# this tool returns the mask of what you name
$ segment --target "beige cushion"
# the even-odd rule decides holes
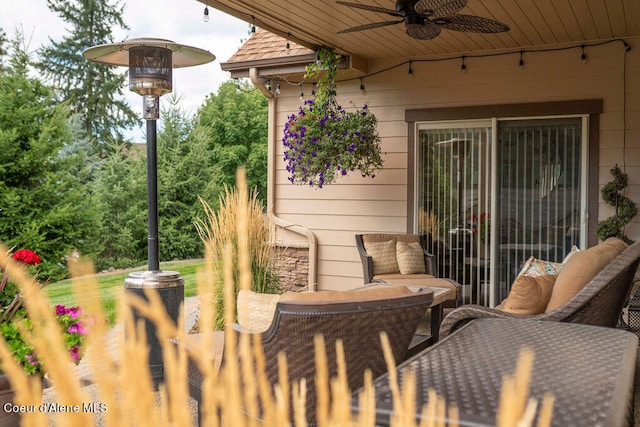
[[[240,290],[237,299],[238,324],[244,329],[256,332],[263,332],[267,330],[271,324],[275,311],[275,306],[280,298],[280,294],[272,294],[260,293],[249,290]]]
[[[456,300],[458,296],[457,286],[453,280],[440,278],[436,278],[433,276],[425,274],[419,274],[407,276],[408,275],[383,275],[378,277],[384,278],[383,283],[412,287],[426,287],[451,289],[453,292],[448,296],[447,300]]]
[[[404,275],[399,273],[383,274],[374,276],[374,282],[396,283],[403,284],[402,281],[406,279],[412,279],[410,280],[421,279],[434,279],[435,276],[428,274],[422,274]]]
[[[422,274],[426,273],[424,257],[422,246],[417,242],[409,243],[401,241],[396,242],[396,254],[397,262],[400,274]]]
[[[609,263],[628,246],[622,239],[612,237],[601,243],[591,248],[574,253],[566,262],[557,278],[548,304],[545,311],[548,312],[555,310],[566,303],[572,298]]]
[[[372,257],[373,269],[373,275],[399,272],[396,256],[396,242],[393,240],[383,242],[368,242],[364,243],[365,249],[368,255]]]
[[[519,275],[513,283],[507,299],[503,301],[501,309],[506,312],[522,315],[532,315],[544,313],[550,299],[554,284],[557,277],[556,275],[539,275],[535,276]]]
[[[346,301],[351,300],[358,301],[378,299],[382,299],[412,293],[410,290],[403,286],[386,286],[384,287],[373,287],[369,289],[365,288],[348,291],[330,291],[308,292],[291,292],[281,295],[280,301],[316,302]]]

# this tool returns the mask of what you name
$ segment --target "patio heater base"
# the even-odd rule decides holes
[[[125,295],[136,295],[148,301],[145,292],[152,291],[158,292],[160,298],[164,305],[169,317],[177,324],[179,312],[184,301],[184,281],[178,272],[168,271],[146,271],[142,272],[131,272],[125,281]],[[164,381],[164,366],[162,356],[162,347],[157,337],[155,325],[148,319],[142,316],[134,308],[133,312],[134,320],[136,324],[140,321],[144,322],[146,338],[149,349],[149,371],[155,387]],[[134,331],[125,331],[125,336],[136,333]]]

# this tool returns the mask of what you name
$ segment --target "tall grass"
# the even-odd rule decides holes
[[[226,300],[222,291],[224,284],[224,276],[221,267],[224,252],[227,245],[231,245],[232,257],[232,279],[235,291],[231,304],[235,308],[235,301],[239,287],[240,274],[239,261],[243,254],[239,249],[242,236],[246,236],[246,253],[248,257],[251,274],[250,283],[247,287],[257,292],[264,293],[281,293],[281,288],[277,271],[276,261],[278,255],[275,247],[271,244],[273,231],[265,217],[263,207],[255,191],[249,194],[243,190],[226,187],[224,194],[219,197],[219,210],[214,210],[205,200],[200,199],[205,211],[206,218],[197,220],[196,227],[205,247],[205,257],[212,260],[211,268],[213,269],[212,284],[216,290],[215,305],[216,319],[214,326],[216,330],[221,330],[225,327],[223,314]],[[240,212],[246,212],[247,221],[244,225],[238,221]]]
[[[128,333],[121,336],[115,353],[111,352],[106,337],[108,331],[96,276],[91,274],[92,266],[79,260],[71,262],[74,292],[84,311],[83,320],[92,324],[87,337],[86,360],[92,373],[94,394],[90,395],[72,369],[57,322],[53,319],[48,298],[34,286],[34,280],[8,257],[0,247],[0,265],[19,286],[26,299],[28,312],[37,327],[30,338],[55,388],[55,403],[78,411],[37,411],[23,414],[22,425],[40,427],[53,422],[60,426],[81,427],[96,425],[119,427],[125,425],[145,427],[192,426],[193,414],[190,410],[187,383],[187,355],[195,360],[204,375],[203,400],[203,426],[253,427],[263,425],[278,427],[305,427],[305,381],[289,383],[285,353],[278,358],[281,374],[279,384],[269,384],[264,370],[265,362],[258,340],[251,342],[247,334],[237,335],[233,328],[225,329],[225,363],[220,370],[215,370],[209,334],[204,334],[201,343],[187,353],[185,346],[174,346],[169,339],[185,342],[184,315],[177,326],[170,320],[157,293],[152,291],[147,294],[148,302],[132,294],[119,299],[118,320],[123,322]],[[375,423],[375,406],[371,374],[365,376],[365,387],[359,398],[361,411],[357,414],[351,412],[351,392],[347,385],[343,352],[338,342],[338,374],[336,378],[328,378],[323,338],[317,337],[316,344],[318,410],[317,417],[319,427],[342,426],[374,427]],[[398,385],[394,362],[388,344],[384,345],[390,374],[393,398],[392,427],[417,427],[415,401],[415,380],[407,376],[403,390]],[[4,341],[0,340],[0,361],[16,393],[14,404],[39,408],[42,403],[40,379],[28,377],[14,361]],[[514,379],[508,379],[502,405],[515,418],[504,418],[502,425],[513,425],[531,405],[526,402],[531,365],[531,356],[527,363],[518,363]],[[237,257],[230,243],[222,251],[225,299],[232,300],[235,291],[234,268],[239,264],[239,282],[242,289],[251,283],[251,270],[247,249],[249,238],[239,238],[239,251],[245,255]],[[162,349],[165,366],[165,383],[155,390],[147,368],[148,358],[144,324],[134,322],[131,307],[155,323]],[[204,329],[210,329],[214,321],[214,289],[206,283],[215,275],[211,268],[215,263],[209,251],[205,270],[198,284],[198,293],[203,303],[201,321]],[[446,416],[451,426],[458,425],[456,411],[430,391],[429,405],[423,408],[421,426],[442,425]],[[230,325],[235,315],[233,307],[227,303],[224,313],[225,322]],[[247,221],[241,208],[239,221]],[[256,420],[259,412],[263,421]],[[239,348],[239,359],[234,353]]]

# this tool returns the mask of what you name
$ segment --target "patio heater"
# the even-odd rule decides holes
[[[158,211],[157,192],[157,167],[156,122],[159,118],[159,97],[172,91],[172,69],[199,65],[213,61],[216,57],[209,52],[198,48],[181,45],[168,40],[153,38],[135,38],[120,43],[100,45],[86,49],[83,53],[83,57],[93,62],[118,66],[129,66],[129,89],[143,96],[143,116],[146,121],[147,163],[148,239],[148,271],[130,273],[125,282],[125,293],[135,294],[145,298],[145,290],[150,289],[158,292],[170,318],[177,322],[179,310],[184,300],[184,281],[178,272],[160,270],[159,263]],[[164,381],[164,374],[161,347],[153,323],[134,312],[135,321],[142,320],[145,324],[149,354],[149,368],[155,386]]]

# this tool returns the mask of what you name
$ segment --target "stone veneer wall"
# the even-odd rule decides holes
[[[299,292],[308,290],[309,253],[309,249],[307,245],[295,244],[289,244],[282,242],[277,242],[277,266],[281,284],[286,292]]]

